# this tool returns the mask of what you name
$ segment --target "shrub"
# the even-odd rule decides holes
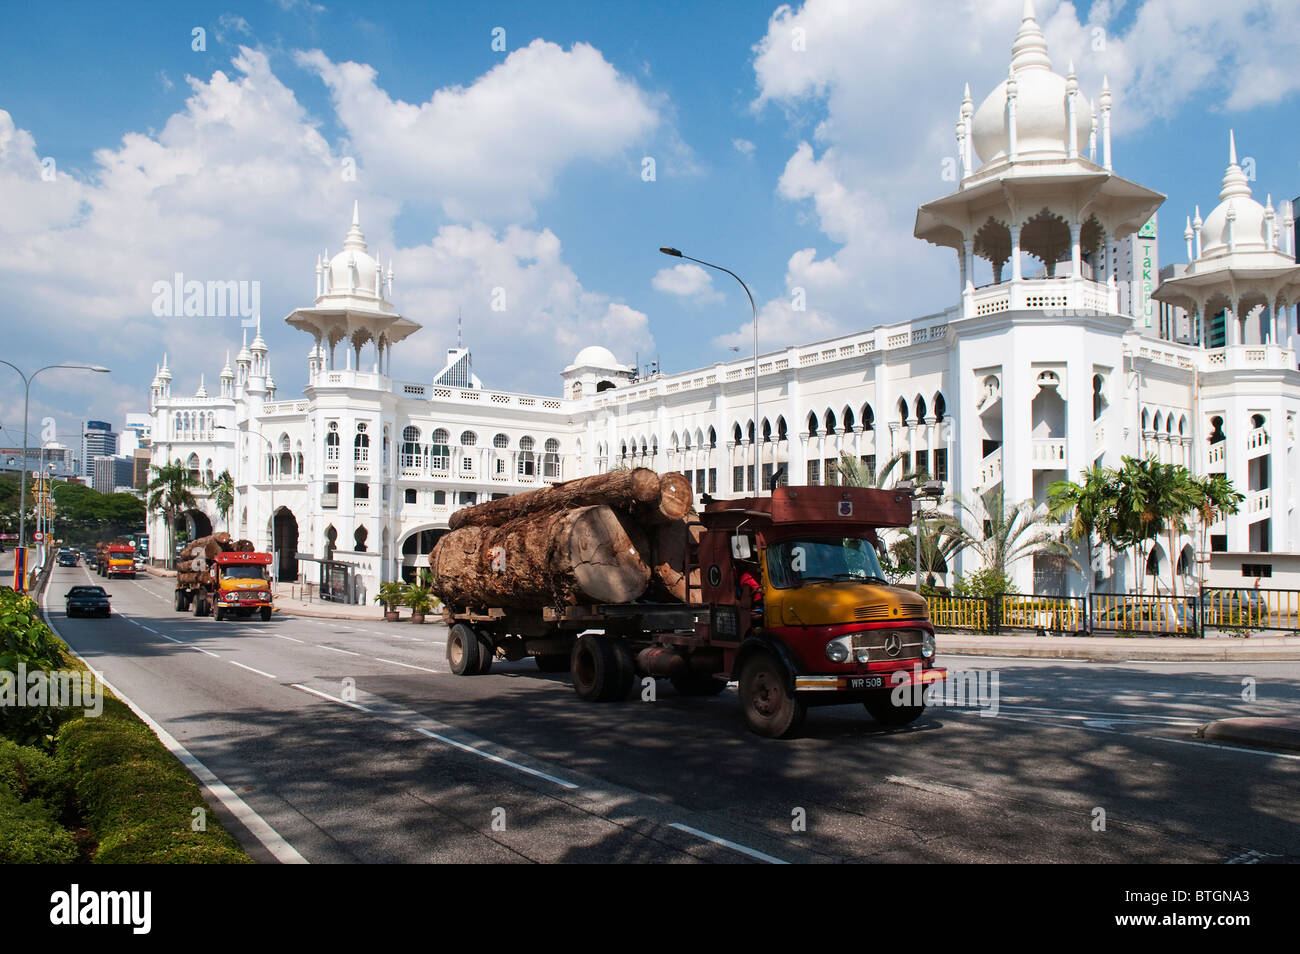
[[[0,791],[6,791],[20,800],[40,798],[62,817],[71,809],[69,779],[62,763],[35,747],[19,745],[9,740],[0,740]]]
[[[955,579],[953,589],[954,595],[966,597],[989,599],[1005,594],[1017,592],[1017,588],[1009,575],[992,568],[985,568]]]
[[[70,832],[63,828],[55,816],[55,811],[41,799],[21,800],[9,790],[0,788],[0,864],[69,864],[79,860],[78,848]]]
[[[10,589],[0,589],[0,672],[11,674],[5,677],[13,691],[24,692],[26,687],[16,685],[16,675],[21,664],[28,672],[39,670],[52,671],[66,667],[66,645],[56,637],[41,618],[35,601]],[[25,745],[36,745],[49,749],[59,725],[80,710],[74,709],[65,710],[52,706],[29,706],[5,705],[0,708],[0,736]]]

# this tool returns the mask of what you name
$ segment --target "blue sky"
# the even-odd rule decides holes
[[[843,3],[815,0],[788,9],[756,3],[347,5],[274,0],[231,4],[35,4],[9,10],[0,52],[0,284],[16,364],[98,360],[114,368],[111,378],[48,374],[34,391],[33,420],[51,414],[67,434],[85,417],[113,419],[145,407],[155,362],[168,350],[176,393],[192,393],[204,371],[211,391],[226,349],[239,349],[239,320],[154,317],[150,284],[168,276],[261,281],[264,327],[282,396],[301,393],[309,340],[280,321],[292,308],[311,303],[315,254],[340,246],[356,198],[371,250],[396,259],[395,304],[426,328],[395,351],[395,376],[426,381],[454,339],[457,308],[487,387],[556,392],[559,370],[586,343],[680,371],[749,350],[748,303],[727,276],[660,275],[677,264],[656,252],[664,243],[737,270],[759,298],[764,346],[791,344],[939,310],[956,298],[955,257],[910,238],[916,205],[952,191],[940,172],[966,81],[977,104],[1006,73],[1022,0]],[[1165,0],[1082,4],[1036,3],[1056,70],[1074,58],[1084,94],[1095,101],[1104,72],[1115,86],[1115,172],[1170,196],[1161,212],[1162,262],[1183,261],[1183,216],[1214,207],[1233,127],[1242,157],[1253,158],[1259,199],[1300,194],[1293,38],[1300,34],[1299,4]],[[807,288],[808,312],[791,313],[786,298],[794,286]],[[488,311],[489,289],[509,291],[507,314]],[[357,161],[355,182],[337,174],[345,156]],[[14,407],[15,381],[0,376],[0,394]],[[41,181],[41,159],[54,159],[56,181]],[[192,50],[192,28],[205,29],[206,50]],[[505,51],[491,48],[496,27],[505,30]],[[655,180],[642,178],[644,158],[655,159]],[[792,30],[804,30],[805,49],[792,50]]]

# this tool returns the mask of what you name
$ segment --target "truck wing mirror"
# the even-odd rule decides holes
[[[742,535],[731,536],[731,548],[733,559],[747,560],[752,558],[749,537]]]

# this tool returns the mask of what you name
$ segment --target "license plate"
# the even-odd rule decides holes
[[[883,688],[885,684],[883,676],[870,676],[866,677],[849,677],[847,681],[849,689],[870,689]]]

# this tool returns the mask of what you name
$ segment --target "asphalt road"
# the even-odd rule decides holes
[[[576,698],[565,675],[542,674],[531,661],[496,663],[488,676],[456,677],[447,672],[443,626],[290,618],[219,623],[174,612],[166,580],[110,581],[115,616],[106,620],[64,619],[61,597],[69,586],[92,578],[81,568],[55,570],[47,601],[54,627],[84,658],[180,742],[308,862],[685,862],[1265,862],[1300,860],[1300,755],[1201,744],[1192,737],[1196,725],[1229,715],[1300,715],[1300,663],[1105,663],[951,657],[948,666],[997,677],[997,715],[977,705],[934,707],[908,730],[883,731],[857,706],[813,709],[798,739],[765,741],[744,730],[734,688],[712,699],[680,698],[664,680],[654,700],[591,705]],[[273,856],[243,825],[228,822],[256,858]],[[1254,701],[1243,700],[1244,680],[1253,680]]]

